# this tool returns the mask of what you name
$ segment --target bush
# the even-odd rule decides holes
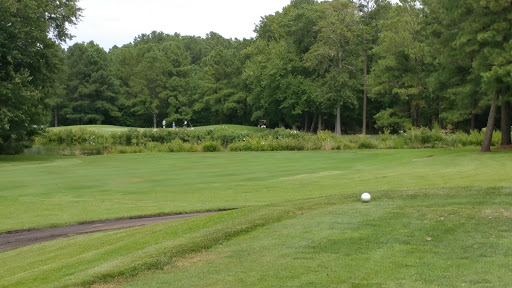
[[[380,111],[379,113],[374,116],[376,123],[376,127],[380,129],[387,130],[391,131],[396,133],[405,129],[409,129],[413,126],[409,118],[400,117],[398,113],[396,113],[393,109],[388,109]]]
[[[379,146],[376,141],[374,141],[364,136],[361,136],[357,148],[360,149],[375,149],[379,148]]]
[[[28,141],[20,142],[22,143],[8,142],[1,142],[1,139],[0,141],[0,154],[3,155],[16,155],[21,153],[27,148],[31,146],[31,145]]]
[[[473,131],[469,134],[460,132],[453,133],[449,130],[441,130],[438,126],[431,130],[424,128],[412,128],[406,133],[391,134],[388,129],[378,136],[339,136],[329,131],[323,131],[316,134],[305,133],[283,129],[264,129],[253,132],[234,130],[224,127],[218,127],[207,129],[129,129],[117,132],[106,133],[82,127],[77,129],[50,129],[45,133],[36,138],[34,149],[31,153],[57,153],[64,155],[92,155],[114,153],[171,152],[214,152],[226,150],[231,151],[286,151],[319,150],[374,149],[434,148],[473,146],[478,146],[482,143],[485,131]],[[499,145],[501,135],[500,131],[494,131],[493,145]]]
[[[216,142],[206,142],[201,145],[201,148],[203,152],[218,152],[222,149],[220,144]]]

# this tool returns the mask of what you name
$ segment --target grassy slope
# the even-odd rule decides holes
[[[76,129],[83,128],[101,131],[104,132],[115,132],[123,130],[130,129],[131,127],[118,126],[110,125],[74,125],[76,126],[71,126],[51,127],[47,129],[53,130],[72,129]],[[143,128],[135,128],[138,129],[145,129]]]
[[[501,273],[512,243],[506,224],[510,220],[511,153],[506,151],[490,154],[481,154],[466,150],[412,150],[384,151],[373,151],[183,154],[120,155],[80,158],[59,158],[48,161],[23,161],[10,157],[0,157],[0,227],[18,228],[138,214],[247,206],[253,207],[205,217],[126,230],[63,239],[0,253],[0,263],[10,263],[0,270],[0,287],[50,287],[83,284],[169,265],[166,272],[135,278],[132,286],[164,286],[168,282],[185,283],[181,286],[238,287],[244,282],[249,286],[282,286],[288,283],[308,287],[360,282],[360,286],[383,286],[387,283],[398,285],[413,273],[422,274],[410,281],[408,287],[428,287],[429,282],[437,279],[437,269],[448,267],[445,278],[453,283],[462,280],[456,273],[476,260],[488,265],[484,270],[477,265],[464,275],[474,275],[469,281],[485,281],[496,284],[508,283],[502,276],[490,278],[491,272]],[[360,205],[356,195],[363,190],[370,190],[375,199],[370,205]],[[368,263],[379,263],[380,274],[365,276],[359,272],[375,268]],[[450,262],[447,252],[459,253],[460,242],[464,253],[459,260]],[[393,274],[389,273],[403,258],[410,262]],[[268,272],[281,267],[282,276],[266,278]],[[346,274],[327,277],[322,274],[331,267],[334,274],[347,270]],[[463,186],[492,186],[502,186],[506,188],[459,188]],[[455,188],[422,190],[417,188],[447,186]],[[427,264],[435,270],[422,272]],[[214,275],[227,279],[223,285]],[[435,242],[436,249],[423,251]],[[362,252],[362,261],[353,263]],[[313,197],[335,195],[327,198]]]
[[[103,132],[116,132],[122,130],[130,129],[135,127],[114,126],[112,125],[78,125],[74,126],[70,126],[54,127],[48,128],[52,130],[69,129],[76,129],[83,128],[97,130]],[[227,128],[231,130],[240,131],[254,131],[256,132],[262,129],[257,127],[251,126],[235,125],[229,124],[225,124],[223,125],[216,125],[204,126],[194,127],[192,128],[202,130],[202,129],[221,128]],[[152,128],[134,128],[137,129],[154,129]],[[180,128],[182,127],[177,127]]]

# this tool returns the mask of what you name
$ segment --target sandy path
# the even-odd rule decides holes
[[[162,216],[148,217],[129,219],[108,220],[104,221],[98,221],[81,224],[43,229],[13,231],[0,234],[0,251],[52,240],[55,239],[68,237],[76,235],[106,231],[123,229],[147,225],[156,223],[181,219],[216,213],[218,212],[201,212],[195,213]]]

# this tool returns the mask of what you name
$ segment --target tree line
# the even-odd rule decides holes
[[[510,102],[512,66],[511,24],[508,18],[512,11],[512,6],[508,0],[483,1],[477,0],[401,0],[398,4],[385,0],[337,0],[320,2],[313,0],[293,0],[281,11],[263,17],[255,29],[256,37],[251,39],[227,39],[212,31],[204,37],[173,35],[155,31],[137,36],[131,43],[106,51],[94,42],[75,44],[64,50],[59,44],[70,38],[65,23],[76,23],[81,11],[74,0],[61,1],[7,0],[0,3],[3,22],[1,37],[0,99],[2,103],[0,122],[1,145],[28,137],[42,125],[110,124],[139,127],[159,127],[162,120],[180,125],[185,121],[197,126],[228,123],[232,124],[255,125],[263,119],[273,127],[288,127],[312,132],[328,129],[338,133],[374,133],[385,131],[396,133],[415,127],[440,127],[457,130],[487,129],[482,151],[488,151],[495,124],[502,129],[502,145],[510,145]],[[39,20],[41,28],[35,32],[26,27]],[[37,20],[27,23],[27,15]]]

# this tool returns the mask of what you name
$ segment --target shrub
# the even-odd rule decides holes
[[[400,117],[393,109],[388,109],[380,111],[379,113],[374,116],[376,123],[376,127],[380,129],[386,130],[390,130],[392,132],[398,132],[407,129],[411,128],[412,126],[411,122],[409,118]]]
[[[7,155],[16,155],[22,153],[25,149],[30,147],[31,145],[32,144],[28,141],[18,142],[10,142],[12,141],[5,142],[1,142],[1,139],[0,142],[0,154]]]
[[[376,141],[374,141],[364,136],[361,136],[357,148],[360,149],[374,149],[379,148],[379,146]]]
[[[317,133],[317,137],[323,142],[326,142],[331,140],[335,140],[338,136],[330,131],[324,130],[326,131],[321,131]]]
[[[218,152],[222,149],[220,144],[216,142],[210,142],[212,141],[204,143],[201,146],[202,151],[205,152]]]
[[[188,143],[185,142],[179,139],[176,139],[171,142],[166,144],[167,151],[170,152],[196,152],[200,151],[200,148],[196,145]]]
[[[91,155],[111,153],[173,152],[212,152],[225,150],[232,151],[289,151],[312,150],[380,149],[431,148],[473,146],[479,146],[483,142],[484,131],[473,131],[469,134],[460,132],[454,133],[449,130],[441,130],[438,126],[431,130],[424,128],[411,128],[407,133],[391,134],[390,130],[386,130],[377,137],[373,136],[339,136],[329,131],[322,131],[317,134],[305,133],[283,129],[264,129],[254,132],[235,130],[224,127],[216,127],[208,129],[130,129],[108,133],[82,127],[77,129],[50,129],[35,139],[35,149],[31,153],[57,153],[67,155]],[[501,135],[500,131],[494,131],[493,145],[499,145]]]
[[[210,130],[211,132],[211,139],[215,141],[218,141],[223,147],[227,147],[231,144],[238,141],[242,141],[245,138],[252,134],[246,131],[242,132],[238,131],[230,130],[228,128],[222,127],[217,127],[215,128]]]

